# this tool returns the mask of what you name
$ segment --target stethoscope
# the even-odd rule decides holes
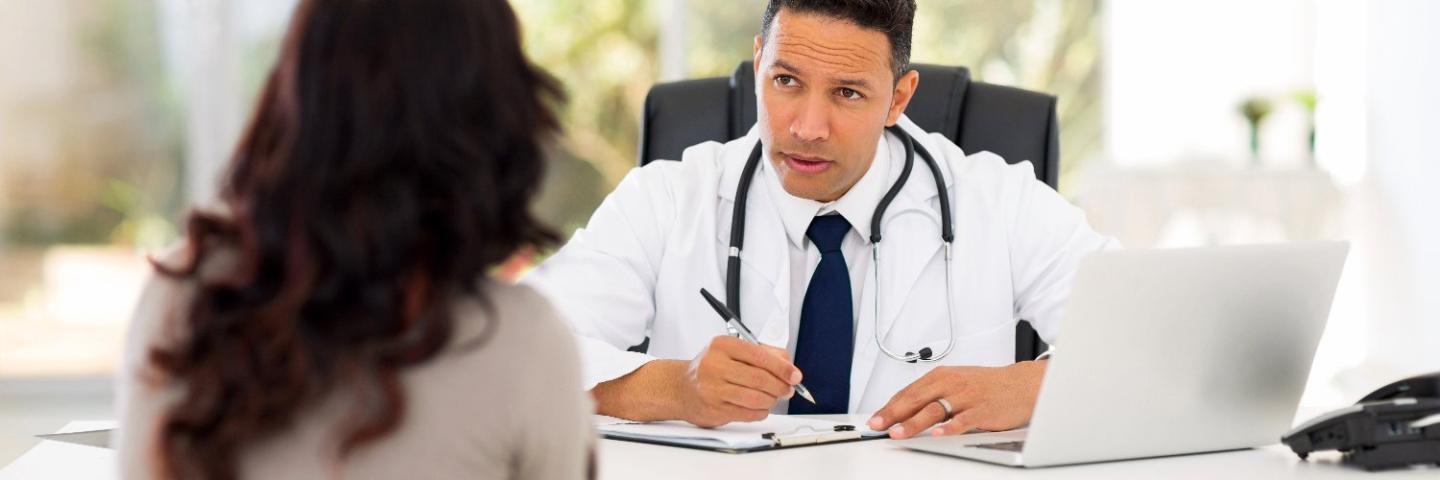
[[[953,350],[955,339],[955,322],[951,282],[953,257],[952,253],[953,233],[949,196],[938,164],[924,147],[915,143],[912,137],[897,126],[891,126],[886,129],[900,138],[905,149],[905,161],[901,174],[878,204],[871,220],[870,246],[875,285],[874,320],[876,344],[885,355],[896,360],[912,363],[921,362],[939,362]],[[922,348],[917,352],[896,353],[885,346],[880,334],[880,296],[878,247],[882,238],[881,226],[884,213],[910,176],[917,150],[932,172],[940,200],[941,217],[941,236],[944,248],[947,315],[950,337],[944,349],[936,356],[929,347]],[[734,202],[727,266],[726,289],[727,306],[734,312],[740,312],[740,256],[743,248],[746,210],[749,189],[762,156],[762,143],[757,141],[742,171]]]

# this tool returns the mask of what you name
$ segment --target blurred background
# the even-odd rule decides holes
[[[1303,404],[1338,406],[1402,375],[1440,369],[1440,251],[1440,196],[1430,179],[1440,179],[1440,164],[1428,141],[1440,131],[1440,52],[1440,1],[1247,0],[918,0],[913,61],[967,66],[979,80],[1058,95],[1062,151],[1060,192],[1085,210],[1096,227],[1137,248],[1329,239],[1351,239],[1352,251]],[[31,421],[42,416],[108,418],[109,377],[117,361],[130,311],[147,271],[144,255],[177,239],[177,224],[188,205],[207,203],[274,56],[295,0],[0,0],[0,420]],[[571,98],[564,111],[565,136],[557,147],[539,211],[567,234],[582,225],[602,198],[635,163],[641,103],[653,82],[729,74],[749,53],[765,0],[514,0],[532,59],[562,80]]]

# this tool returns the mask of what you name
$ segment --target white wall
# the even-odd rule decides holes
[[[1389,375],[1440,370],[1440,156],[1435,153],[1440,136],[1440,47],[1440,2],[1425,0],[1394,0],[1366,3],[1366,57],[1367,137],[1366,202],[1362,208],[1368,235],[1360,247],[1368,249],[1374,258],[1369,298],[1366,360],[1355,368],[1356,376]]]
[[[1109,161],[1118,166],[1153,166],[1184,161],[1245,165],[1249,161],[1248,130],[1237,106],[1247,97],[1258,94],[1287,98],[1293,90],[1312,86],[1313,1],[1306,0],[1116,0],[1105,3],[1105,144]],[[1305,152],[1303,110],[1283,100],[1266,126],[1267,134],[1261,146],[1271,162],[1301,163]]]

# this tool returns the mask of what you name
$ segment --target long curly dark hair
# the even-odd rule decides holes
[[[517,17],[504,0],[304,0],[295,11],[278,60],[263,89],[254,115],[232,158],[219,196],[229,213],[190,212],[186,222],[190,258],[175,268],[151,261],[163,275],[196,281],[197,291],[186,311],[176,313],[183,334],[177,343],[150,351],[150,361],[164,380],[182,387],[182,397],[167,409],[159,434],[161,472],[175,478],[235,478],[244,447],[291,426],[305,409],[340,387],[358,392],[362,407],[344,418],[340,456],[393,432],[405,414],[405,396],[398,377],[401,369],[426,362],[446,346],[456,325],[446,307],[456,294],[483,296],[483,278],[517,249],[554,243],[558,237],[533,217],[529,208],[543,177],[542,144],[559,130],[553,107],[564,99],[557,82],[523,56]],[[233,266],[218,277],[200,277],[200,265],[222,248],[235,252]]]

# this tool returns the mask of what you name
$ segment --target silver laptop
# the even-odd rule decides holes
[[[1055,356],[1050,362],[1028,430],[919,438],[899,442],[910,449],[1013,466],[1036,467],[1240,449],[1276,443],[1291,426],[1329,311],[1348,248],[1346,241],[1168,250],[1127,250],[1097,253],[1082,261],[1066,308]]]

